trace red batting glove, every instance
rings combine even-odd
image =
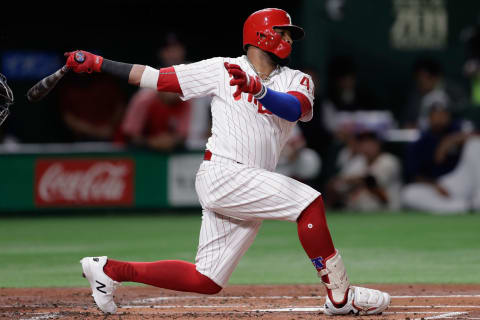
[[[70,68],[77,73],[84,73],[101,72],[100,68],[103,62],[103,57],[96,55],[86,51],[80,50],[70,52],[66,52],[63,56],[67,57],[66,66]]]
[[[261,82],[260,78],[248,75],[243,71],[239,65],[234,64],[230,64],[225,61],[224,65],[229,75],[234,78],[230,82],[230,86],[237,86],[237,89],[233,95],[234,98],[237,98],[242,92],[249,93],[255,96],[257,94],[261,91],[263,86]]]

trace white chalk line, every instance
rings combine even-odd
[[[20,320],[36,320],[51,319],[55,318],[59,315],[61,315],[58,313],[35,313],[39,315],[31,317],[25,318],[20,318]]]
[[[251,312],[323,312],[325,308],[321,307],[293,307],[291,308],[286,308],[266,309],[260,309],[248,310]]]
[[[406,306],[396,305],[390,305],[389,308],[432,308],[430,309],[439,308],[475,308],[473,309],[480,308],[480,306],[478,305],[410,305]]]
[[[164,296],[162,297],[158,297],[134,300],[132,303],[149,303],[168,300],[198,299],[218,300],[227,299],[270,299],[274,300],[279,299],[301,299],[305,300],[312,299],[316,300],[319,299],[324,299],[324,296]],[[397,296],[391,296],[391,298],[396,299],[409,299],[413,298],[417,299],[426,298],[480,298],[480,294],[472,294],[470,295],[465,294],[461,295],[421,295],[415,296],[411,295]]]
[[[128,305],[120,306],[120,308],[132,309],[151,308],[166,308],[164,309],[173,308],[240,308],[249,307],[249,305],[242,305],[237,305]],[[465,309],[475,309],[480,308],[480,306],[476,305],[391,305],[387,308],[392,309],[441,309],[439,308],[452,309],[458,308]],[[323,309],[322,307],[316,306],[305,306],[301,307],[295,306],[287,306],[283,308],[276,309],[274,310],[287,309],[296,309],[294,308],[303,309]]]
[[[322,296],[252,296],[248,297],[242,296],[196,296],[168,296],[134,300],[132,303],[147,303],[172,300],[199,299],[219,300],[252,299],[312,299],[316,300],[325,298]],[[199,308],[203,309],[212,308],[223,308],[232,309],[249,307],[246,305],[165,305],[127,305],[120,308],[129,309],[152,308],[154,309],[190,308]],[[423,319],[438,319],[449,318],[453,316],[469,314],[466,312],[457,312],[433,311],[418,311],[414,312],[404,311],[396,312],[384,312],[384,314],[439,314],[436,316]],[[294,306],[285,308],[269,309],[262,309],[248,310],[251,312],[323,312],[324,308],[315,306],[311,307],[299,307]],[[416,298],[414,299],[425,298],[480,298],[479,294],[457,294],[455,295],[425,295],[413,296],[409,295],[399,296],[391,296],[396,299]],[[478,305],[457,305],[411,306],[394,305],[389,307],[390,309],[395,308],[407,308],[411,309],[420,308],[427,308],[431,309],[436,308],[480,308]],[[59,315],[57,313],[37,313],[37,316],[23,319],[33,320],[50,319]],[[0,307],[15,307],[14,306],[1,306]]]
[[[414,296],[416,295],[395,296],[391,296],[391,298],[395,298],[399,299],[406,298],[480,298],[480,294],[465,294],[461,295],[422,295]]]
[[[319,307],[296,307],[294,308],[287,308],[265,309],[260,309],[248,310],[251,312],[323,312],[325,308]],[[445,311],[406,311],[404,312],[384,312],[381,314],[387,315],[410,314],[435,314],[439,315],[446,314],[468,314],[468,312],[453,312],[445,313]],[[426,319],[428,318],[423,318]]]
[[[124,308],[127,309],[143,309],[147,308],[160,309],[184,308],[206,308],[204,309],[211,308],[244,308],[249,306],[247,305],[152,305],[126,305],[122,306],[119,306],[120,309]]]
[[[450,318],[454,316],[465,315],[469,313],[467,312],[448,312],[450,313],[445,313],[435,316],[428,317],[422,318],[417,318],[413,320],[424,320],[441,319]]]

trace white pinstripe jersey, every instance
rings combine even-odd
[[[212,134],[207,143],[207,149],[216,155],[230,159],[249,166],[261,168],[271,171],[275,169],[282,149],[288,139],[295,122],[290,122],[279,117],[267,110],[249,94],[243,93],[238,100],[233,99],[233,94],[236,90],[236,86],[230,86],[230,77],[224,66],[224,62],[237,64],[249,75],[256,76],[245,55],[237,58],[227,58],[217,57],[190,64],[174,66],[183,95],[181,98],[185,100],[201,96],[211,95],[213,97],[211,105],[212,121]],[[281,92],[297,91],[305,95],[313,107],[313,99],[314,85],[310,76],[302,72],[285,67],[278,67],[263,84],[270,89]],[[313,115],[313,111],[311,111],[302,117],[301,121],[309,121]]]

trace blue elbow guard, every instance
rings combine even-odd
[[[258,100],[265,108],[274,114],[284,119],[292,122],[296,121],[300,118],[301,114],[301,104],[299,100],[294,96],[287,93],[284,93],[265,88],[266,92],[264,96]]]

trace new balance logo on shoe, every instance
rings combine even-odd
[[[106,291],[100,289],[102,289],[106,287],[106,285],[102,283],[97,280],[95,280],[96,283],[100,285],[95,288],[98,290],[98,291],[103,293],[106,294]]]

